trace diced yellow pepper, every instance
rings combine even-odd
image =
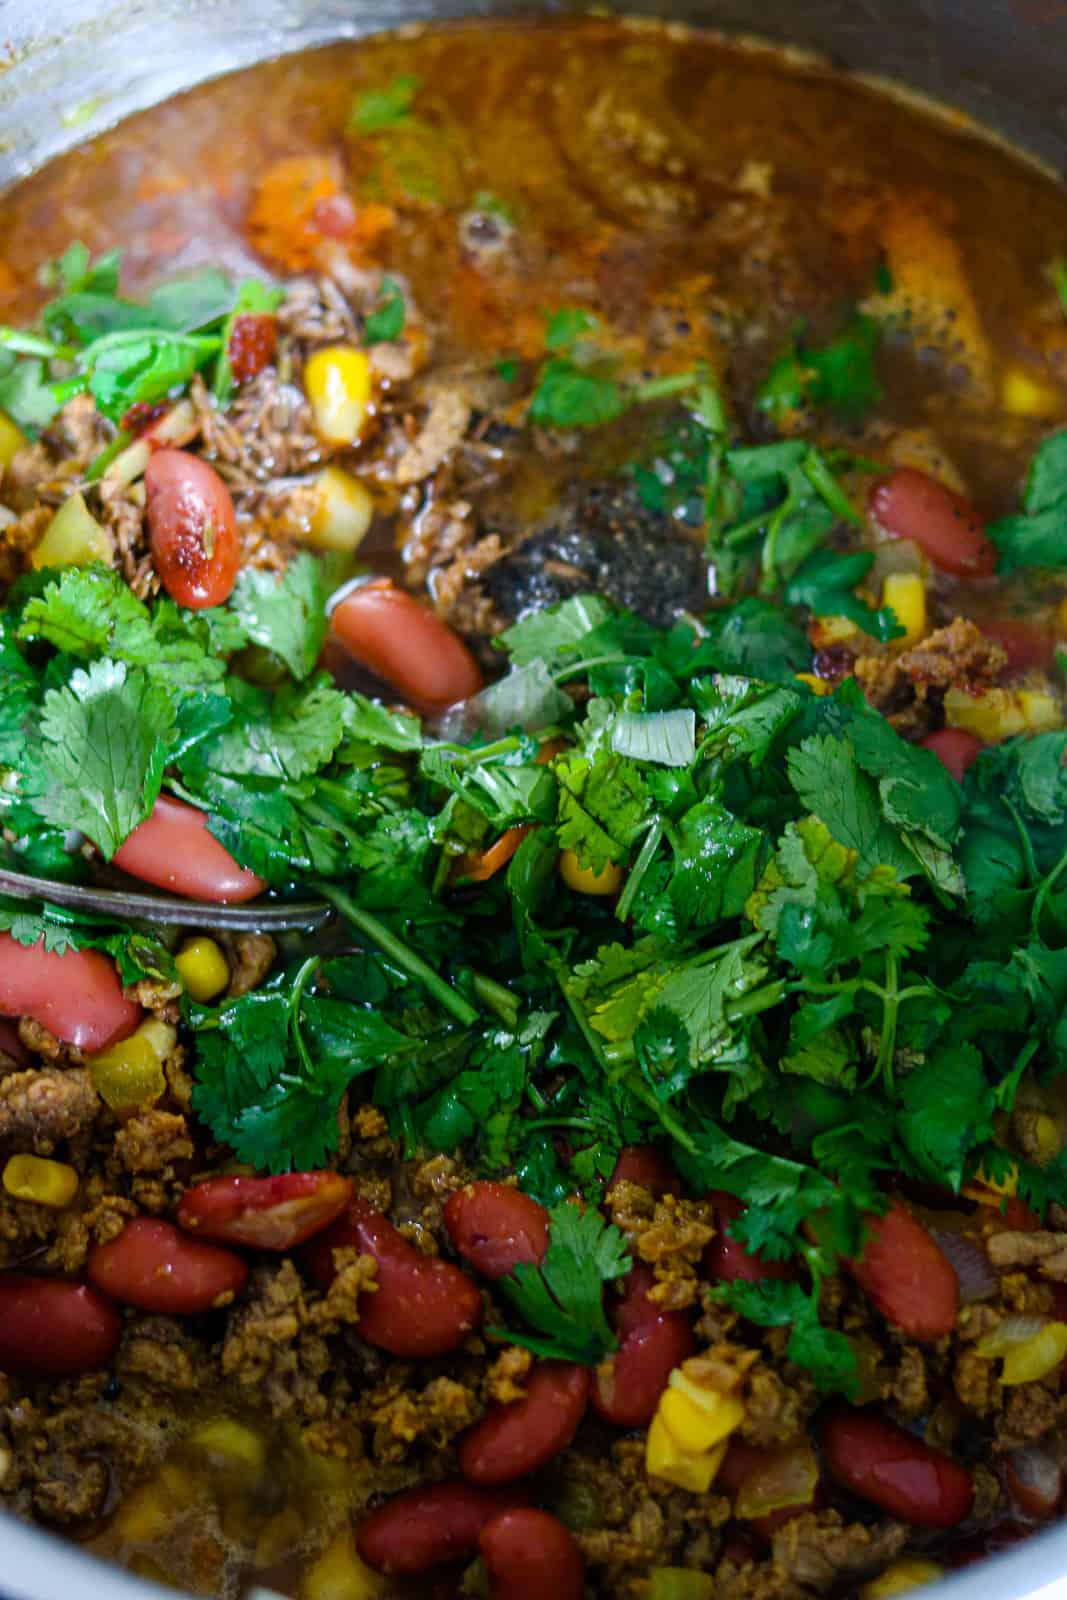
[[[215,998],[229,986],[230,970],[222,950],[213,939],[203,936],[186,940],[175,957],[175,964],[186,991],[194,1001],[205,1003]]]
[[[326,443],[338,446],[352,444],[358,440],[366,424],[372,389],[370,365],[366,354],[350,346],[331,346],[316,351],[309,357],[304,370],[304,385],[311,407],[316,431]]]
[[[672,1384],[663,1394],[659,1402],[658,1415],[673,1436],[684,1449],[696,1452],[708,1451],[725,1439],[744,1420],[744,1406],[736,1396],[707,1394],[706,1399],[694,1400],[691,1388],[686,1391]]]
[[[919,1557],[902,1557],[892,1563],[877,1577],[864,1584],[859,1591],[862,1600],[891,1600],[895,1597],[938,1580],[945,1575],[945,1569],[935,1562]]]
[[[252,1429],[232,1417],[218,1416],[201,1424],[188,1435],[186,1442],[205,1455],[254,1472],[261,1472],[266,1463],[266,1449],[263,1437]]]
[[[646,1467],[649,1474],[661,1477],[679,1487],[694,1493],[706,1493],[715,1479],[726,1450],[726,1441],[706,1453],[696,1453],[683,1449],[675,1439],[657,1411],[648,1430],[646,1445]]]
[[[1008,1387],[1043,1379],[1061,1367],[1067,1355],[1067,1322],[1049,1322],[1030,1338],[1009,1348],[1004,1354],[1000,1381]]]
[[[829,681],[811,673],[798,673],[794,675],[798,681],[805,684],[817,697],[823,697],[833,693],[833,686]]]
[[[925,586],[919,574],[894,573],[886,576],[882,588],[881,605],[892,609],[905,632],[903,637],[893,641],[896,645],[904,647],[919,643],[927,634],[927,610]]]
[[[98,1093],[114,1112],[125,1114],[151,1104],[164,1093],[166,1086],[162,1063],[174,1048],[177,1038],[176,1029],[150,1018],[140,1025],[131,1036],[86,1059],[91,1079]]]
[[[816,649],[825,649],[837,644],[845,643],[857,637],[860,633],[857,625],[845,616],[833,614],[813,617],[808,632]]]
[[[378,1600],[390,1593],[389,1581],[365,1565],[356,1551],[351,1533],[347,1528],[335,1535],[331,1542],[306,1572],[300,1592],[301,1600]]]
[[[112,555],[112,546],[108,534],[90,513],[82,495],[76,493],[68,498],[56,512],[32,553],[31,560],[34,568],[82,566],[97,562],[109,563]]]
[[[0,410],[0,469],[8,467],[16,456],[28,443],[27,438],[7,414]]]
[[[34,1202],[55,1209],[61,1209],[69,1205],[78,1190],[79,1178],[77,1171],[68,1164],[27,1154],[20,1154],[11,1156],[4,1167],[2,1182],[4,1189],[15,1198]]]
[[[374,515],[374,503],[371,495],[363,483],[338,467],[326,467],[314,482],[315,507],[302,542],[316,549],[352,553],[358,548],[369,528]]]
[[[609,861],[599,873],[588,867],[582,866],[577,855],[573,850],[567,849],[562,852],[559,859],[559,871],[565,883],[576,892],[594,896],[610,896],[616,894],[622,886],[623,872],[619,866]]]
[[[1054,417],[1067,412],[1067,402],[1061,390],[1035,376],[1022,367],[1012,366],[1003,375],[1001,389],[1001,401],[1003,409],[1013,415],[1038,419]]]
[[[1012,690],[1001,688],[990,688],[975,696],[954,686],[945,693],[944,707],[947,724],[973,733],[986,744],[995,744],[1021,733],[1047,731],[1062,726],[1063,718],[1059,705],[1053,696],[1042,691]]]
[[[646,1600],[714,1600],[715,1582],[709,1573],[692,1568],[662,1567],[651,1569],[646,1592]]]

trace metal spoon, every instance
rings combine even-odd
[[[332,907],[323,901],[237,905],[220,905],[176,897],[67,884],[0,868],[0,892],[21,899],[40,900],[112,919],[236,931],[275,932],[290,930],[318,930],[334,915]]]

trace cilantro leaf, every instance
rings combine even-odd
[[[109,860],[137,825],[147,817],[159,793],[175,713],[169,698],[143,671],[105,658],[73,673],[66,687],[45,693],[39,743],[34,750],[27,788],[40,815],[57,827],[82,831]]]
[[[572,307],[558,309],[548,320],[545,335],[545,348],[553,352],[569,350],[585,335],[595,332],[600,327],[597,317],[583,308]]]
[[[1023,494],[1023,511],[990,525],[987,531],[999,550],[998,573],[1005,574],[1030,567],[1061,568],[1067,565],[1067,430],[1047,438],[1038,448],[1032,460]]]
[[[765,1281],[757,1283],[738,1282],[719,1286],[711,1291],[710,1297],[718,1303],[725,1304],[749,1321],[760,1327],[787,1327],[792,1329],[787,1349],[789,1359],[810,1371],[820,1390],[855,1395],[858,1383],[856,1356],[849,1339],[842,1333],[822,1326],[819,1320],[817,1298],[795,1283]]]
[[[905,631],[890,608],[874,609],[853,592],[867,575],[875,559],[872,552],[840,552],[821,550],[810,555],[785,586],[784,596],[789,604],[806,606],[814,615],[843,615],[864,631],[883,642],[902,637]]]
[[[508,1330],[504,1337],[540,1355],[592,1366],[619,1347],[602,1308],[604,1284],[624,1276],[631,1264],[623,1235],[593,1208],[583,1211],[565,1202],[550,1210],[549,1247],[540,1265],[521,1264],[496,1285],[536,1335]]]
[[[326,605],[329,593],[329,579],[326,565],[307,552],[295,558],[281,575],[245,567],[239,575],[229,604],[250,640],[280,657],[295,678],[302,681],[314,670],[327,630]]]
[[[404,329],[406,317],[406,306],[403,292],[394,278],[387,276],[382,279],[377,308],[366,316],[363,327],[363,342],[368,345],[380,342],[387,342],[397,339]]]
[[[904,1110],[899,1122],[901,1137],[913,1161],[917,1175],[937,1183],[947,1182],[957,1193],[963,1181],[969,1152],[993,1137],[994,1098],[985,1077],[978,1049],[966,1045],[940,1052],[905,1079],[900,1092]]]
[[[797,342],[776,362],[757,395],[755,404],[778,424],[786,423],[808,402],[827,409],[846,420],[856,418],[873,409],[881,400],[883,391],[877,379],[874,360],[880,336],[879,324],[871,316],[856,314],[835,339],[820,347]]]
[[[410,114],[421,80],[415,75],[401,74],[382,87],[365,91],[355,98],[349,115],[348,126],[350,131],[362,135],[374,134],[403,125],[410,120]]]
[[[627,402],[619,385],[613,380],[582,368],[569,358],[553,357],[542,366],[529,408],[530,420],[540,426],[552,428],[598,427],[616,420],[626,409]]]

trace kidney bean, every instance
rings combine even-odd
[[[490,1600],[584,1600],[584,1560],[574,1537],[559,1519],[543,1511],[527,1508],[504,1512],[482,1527],[478,1542],[488,1572]]]
[[[432,1485],[417,1487],[395,1496],[365,1519],[356,1536],[356,1546],[361,1559],[377,1571],[396,1576],[416,1576],[446,1563],[462,1560],[474,1554],[482,1527],[500,1514],[521,1504],[523,1496],[512,1490],[478,1488],[458,1479]]]
[[[45,951],[43,939],[31,946],[22,945],[7,933],[0,933],[0,1014],[10,1017],[29,1016],[63,1042],[92,1054],[133,1033],[142,1017],[141,1007],[124,996],[114,962],[100,951],[68,949],[61,954]]]
[[[917,543],[935,566],[958,577],[988,577],[994,573],[998,552],[986,535],[982,517],[968,501],[919,469],[904,467],[872,486],[868,507],[873,518],[888,535]]]
[[[352,656],[423,712],[438,712],[477,693],[484,686],[481,670],[465,643],[426,606],[384,578],[358,587],[335,607],[331,619],[332,631]]]
[[[970,1515],[974,1498],[973,1476],[966,1468],[884,1418],[842,1404],[831,1411],[822,1425],[822,1443],[827,1468],[837,1484],[903,1521],[921,1527],[948,1528],[956,1526]]]
[[[708,1196],[714,1205],[717,1232],[705,1251],[703,1262],[705,1272],[712,1281],[730,1283],[740,1281],[752,1283],[773,1280],[784,1281],[792,1275],[788,1263],[763,1259],[759,1252],[751,1252],[730,1234],[730,1225],[742,1215],[746,1208],[737,1197],[725,1192],[714,1191]]]
[[[662,1152],[653,1145],[632,1145],[622,1147],[614,1169],[606,1187],[606,1194],[618,1183],[625,1181],[645,1188],[658,1198],[667,1193],[679,1196],[682,1187],[680,1179]]]
[[[642,1427],[650,1423],[673,1368],[695,1353],[696,1341],[689,1315],[681,1311],[664,1311],[647,1297],[655,1277],[650,1267],[638,1265],[625,1277],[622,1296],[610,1314],[620,1341],[619,1350],[595,1372],[591,1394],[592,1408],[605,1420],[622,1427]]]
[[[408,1242],[382,1214],[360,1199],[354,1199],[333,1225],[305,1247],[302,1258],[313,1281],[325,1291],[335,1276],[334,1250],[348,1246],[373,1257],[377,1264],[377,1289],[360,1299],[358,1333],[369,1343],[399,1357],[413,1359],[427,1358],[451,1352],[482,1325],[482,1302],[477,1286],[461,1269],[449,1263],[425,1257]]]
[[[509,1273],[520,1263],[541,1263],[548,1248],[548,1212],[537,1201],[512,1187],[488,1181],[470,1183],[450,1196],[444,1207],[444,1222],[454,1249],[485,1278],[496,1279]]]
[[[982,741],[975,735],[963,729],[953,728],[944,728],[928,735],[918,742],[922,747],[933,752],[956,781],[962,784],[966,772],[984,749]]]
[[[88,1285],[15,1273],[4,1273],[0,1275],[0,1370],[22,1377],[69,1378],[106,1367],[117,1349],[123,1324],[115,1307]]]
[[[164,448],[153,453],[145,472],[146,507],[151,555],[158,575],[167,594],[179,604],[196,610],[224,603],[233,590],[240,563],[240,551],[235,512],[230,493],[220,476],[207,462],[183,450]]]
[[[1056,642],[1050,628],[1017,618],[988,618],[976,620],[978,628],[985,636],[1001,645],[1008,657],[1006,672],[1009,677],[1019,676],[1033,668],[1051,666]]]
[[[945,1336],[954,1328],[959,1309],[959,1284],[955,1271],[927,1229],[897,1201],[893,1202],[884,1216],[866,1218],[868,1234],[862,1257],[846,1263],[859,1285],[885,1319],[918,1341],[932,1341]]]
[[[244,1289],[249,1267],[235,1253],[222,1247],[193,1240],[168,1221],[146,1217],[132,1219],[116,1239],[91,1249],[87,1270],[91,1283],[120,1302],[151,1311],[180,1316],[201,1313],[225,1302]]]
[[[159,795],[149,817],[135,828],[114,856],[114,864],[140,880],[199,901],[215,903],[246,902],[264,891],[266,882],[240,865],[209,830],[205,812],[167,795]]]
[[[218,1177],[192,1186],[184,1194],[176,1217],[181,1227],[199,1235],[235,1245],[272,1250],[290,1250],[330,1225],[342,1212],[352,1196],[353,1180],[331,1171],[311,1171],[262,1178],[246,1177]]]
[[[237,316],[234,320],[227,348],[227,355],[234,380],[240,384],[252,380],[273,361],[277,343],[277,320],[273,315],[262,313],[248,313]]]
[[[570,1444],[584,1416],[590,1393],[590,1369],[557,1361],[541,1361],[530,1370],[524,1398],[513,1403],[492,1405],[481,1421],[460,1438],[457,1461],[464,1478],[484,1486],[507,1483],[539,1469]]]

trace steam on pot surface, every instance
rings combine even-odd
[[[261,1590],[296,1600],[889,1600],[1031,1538],[1059,1516],[1067,1451],[1067,1102],[1064,1097],[1067,912],[1067,199],[1060,184],[968,124],[788,55],[673,28],[582,21],[440,28],[331,45],[225,76],[127,120],[0,194],[0,666],[0,1300],[0,1504],[157,1583],[226,1599]]]

